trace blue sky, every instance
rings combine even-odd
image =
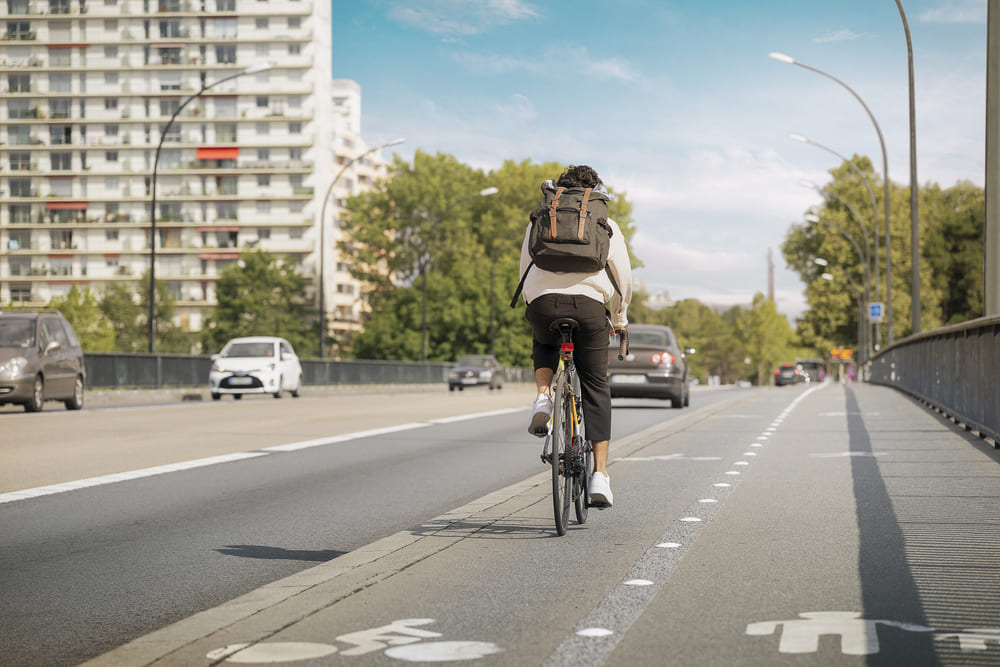
[[[878,135],[861,105],[843,87],[815,73],[767,58],[775,50],[843,80],[865,100],[881,127],[887,148],[890,181],[909,185],[909,139],[906,44],[901,20],[894,0],[714,0],[618,0],[600,3],[584,0],[333,0],[333,76],[354,79],[362,88],[362,134],[370,145],[405,136],[408,142],[393,149],[408,161],[416,150],[450,153],[466,164],[489,171],[507,159],[591,164],[614,190],[623,191],[634,204],[634,250],[646,265],[635,273],[650,292],[668,291],[672,299],[695,298],[716,305],[749,304],[755,292],[767,292],[767,249],[774,252],[776,296],[779,310],[793,319],[804,309],[803,284],[786,267],[779,248],[787,231],[820,197],[800,181],[823,184],[839,160],[825,151],[787,138],[793,131],[844,155],[867,154],[882,172]],[[961,179],[984,185],[986,0],[903,0],[915,50],[918,181],[950,187]],[[580,77],[583,105],[565,94],[568,72]]]

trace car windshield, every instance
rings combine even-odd
[[[484,366],[488,365],[490,357],[481,355],[466,355],[459,358],[457,362],[457,366],[467,366],[469,367]]]
[[[642,332],[637,331],[629,333],[629,341],[630,345],[640,346],[663,347],[667,347],[669,343],[666,333],[657,331],[649,332],[644,331]]]
[[[35,343],[33,320],[20,318],[0,318],[0,347],[31,348]]]
[[[220,356],[227,358],[271,357],[274,357],[274,344],[270,342],[242,342],[231,344]]]

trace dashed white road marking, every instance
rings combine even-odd
[[[603,628],[587,628],[576,632],[577,635],[583,637],[606,637],[615,634],[611,630]]]

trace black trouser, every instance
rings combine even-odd
[[[550,330],[551,321],[563,317],[572,317],[580,323],[573,336],[575,362],[581,383],[582,399],[587,439],[594,441],[611,440],[611,402],[607,374],[609,347],[609,316],[604,305],[591,298],[577,295],[544,294],[527,305],[526,317],[531,326],[533,339],[532,354],[534,369],[547,368],[555,371],[558,365],[561,339],[559,333]]]

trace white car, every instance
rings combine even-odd
[[[279,399],[282,391],[289,391],[294,398],[300,396],[303,378],[300,362],[289,342],[281,337],[236,337],[229,341],[218,355],[212,355],[212,364],[209,376],[209,388],[213,400],[219,400],[223,394],[233,395],[234,399],[241,399],[244,394],[270,394]]]

